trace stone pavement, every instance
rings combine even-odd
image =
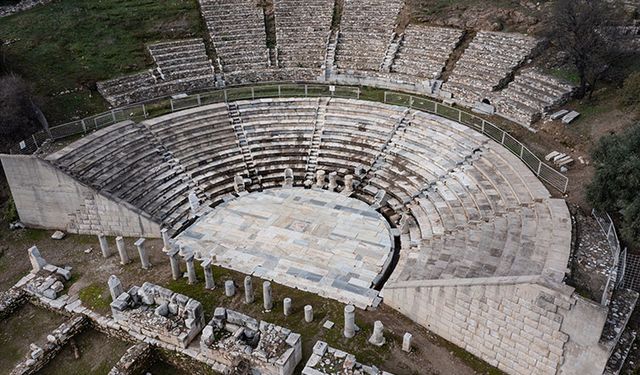
[[[183,248],[183,252],[193,251],[197,259],[212,257],[215,264],[331,298],[363,308],[379,303],[378,292],[371,289],[379,280],[392,259],[392,237],[389,225],[383,217],[364,203],[329,191],[297,189],[274,189],[263,192],[250,194],[223,204],[177,237],[177,244]]]

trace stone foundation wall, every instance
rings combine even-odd
[[[138,375],[144,373],[151,363],[153,355],[151,345],[144,343],[139,343],[129,348],[112,369],[110,370],[109,375]]]
[[[27,301],[27,293],[22,289],[13,287],[5,292],[0,292],[0,320],[7,318],[9,316]]]
[[[11,371],[11,375],[19,375],[34,374],[45,366],[49,361],[55,357],[69,340],[87,327],[87,320],[85,316],[77,315],[72,318],[68,321],[64,322],[47,337],[47,343],[41,348],[33,345],[27,359],[20,363]]]
[[[521,375],[540,374],[601,374],[608,358],[606,350],[599,346],[598,341],[606,319],[607,309],[569,293],[552,289],[533,283],[489,279],[485,280],[443,280],[408,282],[404,284],[388,284],[384,290],[384,302],[408,317],[456,345],[508,373]]]
[[[38,228],[57,229],[78,234],[96,234],[103,233],[114,236],[157,238],[160,233],[160,225],[152,220],[147,214],[128,204],[108,197],[87,186],[35,156],[11,155],[0,155],[1,160],[21,221],[28,226]]]

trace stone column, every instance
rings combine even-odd
[[[292,302],[291,298],[284,298],[283,303],[283,311],[285,316],[287,316],[291,315],[292,309]]]
[[[179,262],[178,255],[178,250],[176,249],[171,249],[167,254],[168,258],[169,257],[172,275],[173,280],[179,280],[182,275]]]
[[[245,298],[245,302],[246,304],[250,304],[254,302],[255,298],[255,297],[252,284],[252,280],[251,276],[246,276],[244,280]]]
[[[312,322],[314,318],[313,311],[313,307],[310,305],[306,305],[304,308],[304,316],[305,322],[310,323]]]
[[[344,192],[349,193],[353,192],[353,175],[345,175],[344,178]]]
[[[188,196],[188,200],[190,205],[191,211],[191,212],[195,214],[198,210],[200,207],[200,201],[197,195],[194,191],[191,191]]]
[[[350,338],[354,337],[356,332],[355,317],[355,307],[352,305],[347,305],[344,309],[344,329],[343,333],[346,338]]]
[[[38,247],[34,246],[30,248],[29,247],[28,252],[30,261],[32,268],[32,272],[36,273],[43,269],[47,264],[46,260],[42,257],[40,253]]]
[[[201,263],[201,265],[204,271],[205,285],[205,289],[209,289],[210,290],[215,288],[215,284],[213,274],[212,267],[212,263],[211,259],[207,259]]]
[[[234,189],[238,194],[246,191],[244,179],[241,175],[237,174],[234,178]]]
[[[115,238],[116,244],[116,245],[121,261],[120,263],[123,265],[130,263],[130,259],[126,250],[125,242],[123,238],[124,237],[119,236]]]
[[[384,327],[381,321],[375,321],[374,323],[374,327],[373,332],[370,338],[369,339],[369,343],[376,346],[383,346],[386,341],[383,334],[384,328]]]
[[[144,244],[146,240],[143,238],[139,238],[135,243],[135,245],[138,251],[141,262],[141,265],[142,269],[146,269],[150,268],[151,264]]]
[[[324,188],[325,182],[325,171],[323,170],[318,170],[316,173],[316,182],[315,187],[320,188]]]
[[[228,280],[226,281],[225,282],[225,295],[228,297],[233,297],[235,294],[235,285],[233,281],[232,280]]]
[[[121,282],[116,275],[111,275],[108,280],[108,285],[111,296],[113,301],[115,301],[123,292],[124,294],[124,289]]]
[[[161,231],[161,235],[163,242],[163,251],[165,252],[169,252],[172,248],[172,247],[168,230],[167,228],[163,228]]]
[[[411,350],[412,334],[408,332],[406,332],[403,337],[402,348],[402,350],[406,352],[410,352]]]
[[[263,302],[264,310],[268,312],[272,310],[273,306],[272,296],[271,283],[267,281],[266,280],[263,284]]]
[[[98,238],[103,257],[107,258],[111,255],[108,243],[106,236],[102,233],[98,234]]]
[[[189,253],[184,254],[184,258],[186,265],[188,277],[188,284],[193,284],[197,282],[197,278],[195,269],[194,258],[194,254],[191,252],[187,252]]]
[[[334,171],[329,174],[329,181],[328,190],[333,191],[337,188],[338,184],[337,183],[337,172]]]
[[[294,175],[292,169],[290,168],[288,168],[284,170],[284,181],[282,187],[285,188],[289,188],[293,186],[294,179]]]

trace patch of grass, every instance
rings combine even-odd
[[[75,117],[101,112],[107,108],[107,104],[95,90],[95,82],[144,69],[152,63],[145,50],[145,43],[163,40],[203,36],[203,29],[196,0],[166,0],[161,2],[145,0],[104,0],[98,1],[60,0],[3,19],[0,25],[0,39],[10,42],[4,49],[8,66],[14,72],[21,75],[34,84],[34,89],[39,96],[48,98],[42,108],[52,124],[68,121]]]
[[[41,241],[45,239],[50,235],[50,231],[42,229],[34,229],[28,228],[23,231],[22,236],[23,234],[23,238],[26,242],[33,243]]]
[[[580,81],[578,74],[575,68],[567,67],[560,68],[548,69],[546,73],[559,79],[564,80],[574,85],[579,85]]]
[[[109,291],[107,290],[106,283],[92,283],[79,291],[79,297],[83,304],[92,309],[98,311],[96,312],[104,313],[109,311],[110,299]]]

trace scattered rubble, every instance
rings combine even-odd
[[[313,348],[313,352],[306,364],[302,372],[303,375],[326,375],[330,374],[343,375],[393,375],[380,370],[374,366],[367,366],[357,362],[355,356],[340,350],[329,347],[327,343],[323,341],[317,341]]]

